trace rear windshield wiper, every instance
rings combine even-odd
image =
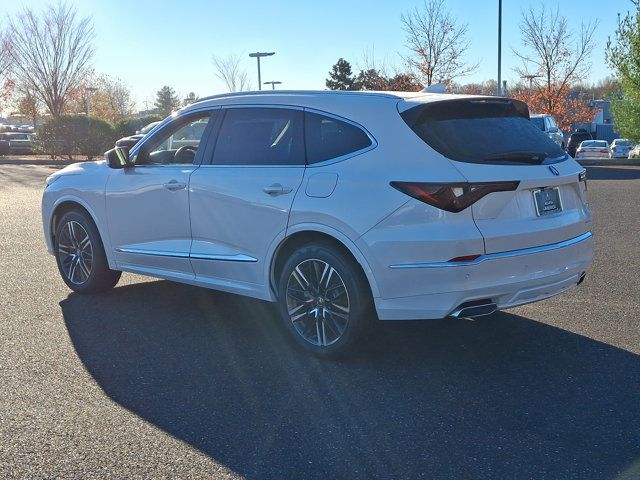
[[[522,151],[514,151],[499,153],[487,156],[482,160],[487,161],[504,160],[532,164],[542,164],[542,163],[548,155],[546,152],[540,151],[532,151],[524,150]]]

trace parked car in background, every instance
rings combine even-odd
[[[607,141],[601,140],[586,140],[581,142],[576,152],[575,159],[585,158],[609,158],[609,145]]]
[[[634,148],[634,144],[631,140],[623,139],[614,139],[610,146],[609,153],[609,158],[628,158],[629,152]]]
[[[565,146],[564,136],[558,127],[553,116],[546,114],[534,114],[530,117],[532,122],[542,131],[555,143],[564,150]]]
[[[3,138],[2,134],[0,134],[0,155],[9,155],[10,153],[10,146],[9,141]]]
[[[11,154],[29,154],[33,153],[33,144],[34,146],[32,135],[27,133],[9,132],[7,133],[0,134],[0,137],[8,141]]]
[[[594,139],[590,133],[583,129],[579,129],[570,135],[567,146],[567,152],[573,157],[575,157],[577,149],[581,142]]]
[[[508,98],[394,92],[266,91],[221,95],[200,100],[168,117],[130,150],[118,147],[106,153],[106,161],[76,163],[48,177],[42,203],[43,226],[49,252],[55,256],[61,277],[72,290],[85,294],[114,287],[123,270],[277,302],[283,326],[297,344],[320,356],[348,352],[373,319],[397,320],[479,316],[561,294],[580,285],[592,260],[591,213],[586,196],[586,170],[530,122],[526,103]],[[469,134],[460,142],[460,131]]]
[[[640,158],[640,144],[637,144],[633,149],[629,151],[627,159],[636,159]]]
[[[153,122],[147,125],[133,135],[126,137],[124,137],[116,141],[115,146],[120,147],[126,147],[130,149],[136,144],[160,122]]]

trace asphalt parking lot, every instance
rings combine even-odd
[[[477,321],[402,322],[380,325],[352,358],[338,362],[319,361],[299,353],[289,345],[270,304],[197,288],[126,274],[116,289],[104,295],[82,296],[70,292],[59,277],[53,258],[47,255],[42,237],[39,203],[45,176],[57,167],[0,164],[0,478],[354,478],[640,479],[640,167],[589,167],[589,197],[594,210],[595,262],[582,287],[558,298],[496,314]]]

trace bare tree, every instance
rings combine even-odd
[[[0,30],[0,80],[4,77],[8,71],[11,62],[10,61],[9,48],[10,44],[8,34],[2,30]]]
[[[468,26],[457,22],[445,8],[445,0],[425,0],[421,9],[417,7],[401,16],[401,20],[406,36],[406,46],[412,53],[406,60],[410,68],[415,71],[423,84],[427,86],[440,81],[449,82],[458,77],[468,75],[478,68],[478,64],[468,64],[464,58],[469,46],[469,42],[466,37]]]
[[[245,91],[250,89],[250,83],[248,77],[247,72],[241,68],[241,55],[229,54],[227,57],[213,56],[212,61],[215,68],[215,74],[226,86],[230,92]]]
[[[513,50],[514,54],[521,59],[522,65],[514,69],[522,78],[532,78],[533,92],[544,97],[549,111],[553,111],[556,103],[562,99],[573,84],[580,82],[588,75],[590,67],[590,53],[594,46],[594,33],[598,22],[592,22],[581,25],[577,34],[570,30],[567,19],[561,16],[558,8],[554,11],[549,11],[543,5],[538,11],[531,7],[522,13],[521,26],[523,51]]]
[[[94,32],[90,18],[78,19],[74,8],[61,2],[54,6],[49,6],[40,16],[32,9],[27,7],[14,18],[9,19],[7,31],[9,38],[8,54],[13,72],[18,79],[43,102],[52,117],[57,118],[63,113],[65,101],[70,91],[79,86],[88,72],[94,52],[93,44]]]

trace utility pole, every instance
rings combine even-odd
[[[497,96],[501,96],[501,88],[502,84],[501,75],[501,55],[502,33],[502,0],[498,0],[498,62],[497,85],[497,93],[496,91]]]
[[[265,85],[270,84],[272,86],[272,90],[275,90],[275,85],[278,85],[283,83],[280,81],[268,81],[264,82]]]
[[[275,54],[275,52],[254,52],[249,54],[249,57],[258,59],[257,60],[258,78],[258,87],[260,91],[261,89],[262,84],[261,80],[261,77],[260,58],[263,57],[271,56]]]

